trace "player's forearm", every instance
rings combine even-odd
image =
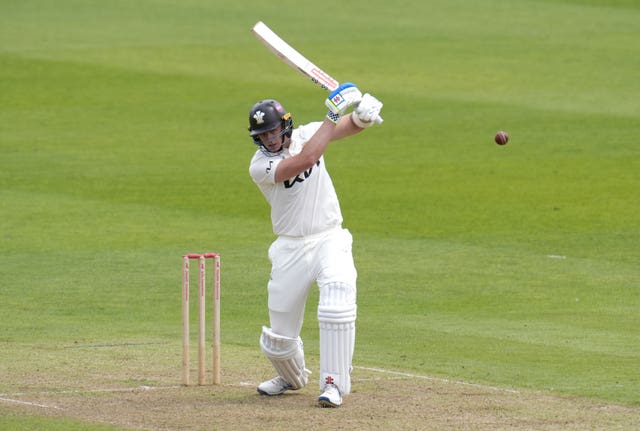
[[[307,165],[305,169],[316,163],[323,154],[332,138],[337,125],[328,119],[325,119],[320,127],[304,147],[303,149],[297,157],[302,157],[301,161]]]
[[[275,181],[280,182],[293,177],[313,166],[320,158],[323,154],[332,138],[334,130],[338,127],[331,121],[326,118],[320,127],[309,141],[305,145],[301,152],[294,156],[281,161],[275,174]]]
[[[361,132],[363,128],[357,126],[352,120],[351,113],[342,117],[336,126],[332,134],[331,140],[333,141],[341,139]]]

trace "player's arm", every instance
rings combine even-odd
[[[364,128],[359,127],[353,122],[351,113],[342,117],[332,132],[331,141],[336,141],[344,138],[350,136],[354,135],[362,131]]]
[[[306,144],[300,153],[294,156],[285,159],[280,162],[277,167],[274,178],[276,183],[284,181],[297,175],[313,166],[322,156],[333,136],[333,132],[337,127],[335,123],[327,118],[323,122],[321,126]]]
[[[345,83],[332,92],[325,103],[329,109],[327,116],[319,128],[306,144],[300,153],[292,157],[282,160],[277,166],[274,178],[277,183],[293,177],[310,168],[320,159],[330,142],[348,134],[356,133],[357,126],[351,124],[350,116],[340,116],[351,106],[361,101],[362,94],[353,83]]]

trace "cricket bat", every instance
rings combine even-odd
[[[341,84],[326,72],[310,61],[281,38],[266,25],[261,20],[253,26],[252,30],[255,35],[267,48],[288,65],[310,79],[313,83],[330,92],[336,89]],[[378,117],[375,123],[382,123],[382,118]]]
[[[304,75],[310,78],[313,83],[330,92],[334,90],[340,85],[339,82],[306,58],[282,39],[260,20],[254,26],[252,31],[263,44],[284,62]]]

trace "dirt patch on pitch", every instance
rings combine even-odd
[[[515,391],[357,367],[353,374],[353,391],[340,409],[323,409],[316,406],[317,388],[315,380],[305,389],[276,397],[265,397],[257,394],[255,387],[258,382],[272,376],[268,364],[256,353],[249,354],[245,351],[227,352],[227,361],[223,368],[223,384],[218,386],[184,387],[178,384],[179,368],[146,365],[144,377],[132,378],[131,369],[136,367],[136,354],[127,351],[127,371],[112,367],[90,373],[59,369],[45,378],[24,374],[21,386],[2,394],[0,404],[13,412],[71,418],[86,422],[115,425],[127,429],[162,430],[243,430],[295,429],[314,430],[338,429],[369,430],[590,430],[637,429],[640,409],[599,403],[592,400],[562,397],[530,391]],[[169,360],[158,353],[159,364]]]

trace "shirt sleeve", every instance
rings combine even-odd
[[[292,144],[300,147],[300,151],[317,131],[320,127],[322,123],[320,122],[313,122],[300,126],[294,130],[292,137]]]
[[[275,184],[275,174],[277,166],[282,160],[282,158],[268,157],[257,153],[252,160],[249,170],[251,177],[256,184],[268,184],[272,185]]]

